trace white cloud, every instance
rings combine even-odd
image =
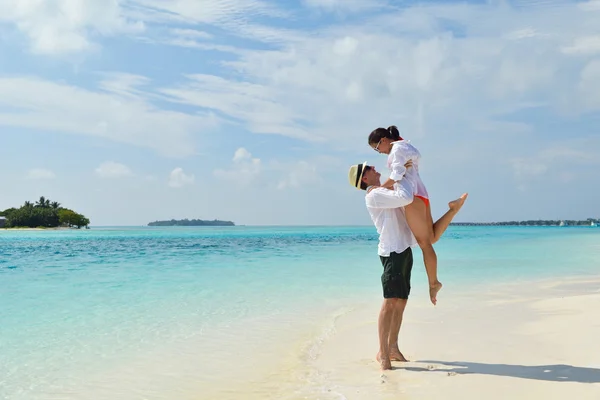
[[[233,161],[234,163],[238,163],[243,162],[246,160],[251,160],[252,156],[250,152],[249,152],[244,148],[238,148],[234,154]]]
[[[318,172],[318,165],[330,166],[335,162],[330,158],[316,158],[311,160],[289,161],[284,161],[272,160],[265,163],[261,159],[254,157],[246,148],[238,148],[235,152],[233,157],[231,166],[227,169],[216,169],[213,174],[218,178],[229,180],[240,186],[248,186],[260,184],[263,189],[267,187],[280,190],[291,189],[303,189],[309,186],[315,185],[323,181]],[[340,166],[336,162],[335,167]]]
[[[328,11],[336,11],[357,12],[372,9],[380,8],[385,6],[385,2],[378,0],[303,0],[304,5]]]
[[[593,111],[596,110],[600,110],[600,58],[591,61],[583,68],[578,86],[579,92],[579,103],[587,110]]]
[[[10,24],[27,37],[32,51],[41,54],[57,54],[78,52],[97,47],[99,43],[92,40],[103,36],[130,35],[138,35],[153,25],[175,23],[180,26],[193,25],[198,23],[215,25],[235,35],[260,41],[279,42],[293,38],[293,31],[250,22],[255,17],[265,17],[276,18],[287,17],[289,13],[271,3],[258,0],[186,0],[171,1],[155,0],[50,0],[46,1],[32,0],[5,0],[0,3],[0,21]],[[205,32],[179,27],[170,29],[171,33],[180,38],[173,43],[193,43],[197,39],[208,39],[212,36]]]
[[[55,179],[56,177],[55,173],[53,171],[46,169],[39,168],[35,168],[28,171],[27,178],[29,179],[36,180],[40,180]]]
[[[253,132],[277,134],[305,140],[358,143],[370,129],[385,122],[400,124],[415,136],[429,135],[451,126],[458,131],[471,131],[475,125],[492,124],[504,115],[522,109],[522,105],[534,103],[560,111],[564,109],[577,113],[597,106],[590,100],[584,109],[576,107],[578,76],[572,72],[584,67],[582,61],[563,55],[564,48],[589,48],[597,34],[591,27],[600,22],[600,13],[588,11],[569,3],[557,2],[550,5],[528,4],[519,9],[493,3],[483,5],[438,3],[392,9],[376,16],[367,16],[364,22],[319,28],[318,35],[299,31],[283,31],[274,25],[262,26],[253,22],[258,19],[288,18],[288,13],[268,2],[235,0],[198,2],[193,0],[170,2],[155,0],[132,0],[129,4],[144,7],[126,7],[127,14],[154,24],[166,24],[166,32],[173,36],[161,40],[188,47],[232,52],[237,59],[223,62],[222,76],[203,73],[188,74],[181,81],[157,87],[144,76],[115,73],[102,82],[100,92],[29,78],[0,79],[0,90],[6,94],[6,105],[21,104],[29,113],[0,115],[0,124],[48,129],[96,136],[153,148],[169,155],[189,155],[195,152],[191,131],[205,131],[218,123],[212,112],[221,114]],[[243,49],[212,42],[211,33],[185,27],[197,23],[217,25],[227,33],[269,41],[271,36],[281,45],[264,50]],[[197,107],[200,115],[168,111],[153,105],[154,98]],[[309,0],[307,5],[322,8],[349,7],[367,3],[362,1]],[[122,5],[116,15],[126,15]],[[43,93],[57,93],[51,100]],[[458,30],[458,34],[450,33],[448,26]],[[576,25],[567,21],[583,21]]]
[[[507,39],[516,40],[526,39],[535,37],[540,35],[539,34],[535,29],[529,28],[524,28],[522,29],[518,29],[508,33],[503,36]]]
[[[290,14],[281,8],[276,6],[274,2],[269,2],[257,0],[204,0],[200,2],[196,0],[183,0],[168,2],[157,0],[136,0],[137,4],[153,8],[158,14],[153,15],[151,19],[193,25],[200,23],[214,25],[225,30],[224,34],[239,36],[249,39],[264,42],[278,42],[301,39],[295,32],[284,28],[275,27],[252,22],[256,18],[279,18],[286,17]]]
[[[600,35],[595,35],[591,36],[587,36],[576,38],[571,45],[562,47],[563,53],[568,54],[588,55],[592,55],[600,52]]]
[[[290,107],[278,103],[277,99],[280,95],[277,87],[270,88],[263,85],[237,81],[230,81],[220,77],[202,74],[188,76],[189,80],[183,84],[173,88],[160,90],[175,101],[221,112],[248,126],[251,130],[263,133],[271,133],[306,139],[311,138],[304,129],[293,125],[297,117],[296,112]]]
[[[583,2],[582,2],[577,5],[583,10],[586,11],[600,11],[600,0],[591,0]]]
[[[333,49],[334,53],[340,56],[349,56],[353,55],[357,51],[359,43],[357,39],[351,36],[347,36],[340,39],[335,40],[333,44]]]
[[[283,10],[278,8],[271,3],[259,0],[202,0],[202,2],[195,0],[181,0],[175,1],[153,0],[136,0],[135,3],[152,8],[162,13],[160,17],[174,19],[179,22],[187,22],[191,24],[200,23],[216,24],[228,21],[244,24],[248,23],[249,17],[256,16],[278,17],[286,14]]]
[[[145,39],[152,43],[160,44],[193,49],[209,51],[217,51],[225,53],[240,54],[244,52],[243,49],[231,46],[215,44],[203,39],[199,40],[190,37],[175,35],[167,38],[163,37],[151,39]]]
[[[571,171],[576,167],[581,166],[586,167],[600,165],[600,160],[595,149],[600,148],[600,141],[596,139],[583,139],[585,140],[560,141],[562,142],[548,144],[545,148],[526,157],[514,158],[510,160],[515,176],[518,180],[525,181],[540,177],[546,175],[550,176],[551,181],[558,179],[563,182],[571,181],[576,175]]]
[[[307,161],[300,161],[291,165],[283,167],[284,177],[278,184],[277,188],[281,190],[288,189],[302,189],[309,185],[313,185],[321,181],[320,177],[317,172],[317,168],[315,164]]]
[[[170,174],[169,178],[168,185],[173,188],[182,188],[182,187],[194,184],[195,180],[195,176],[193,174],[187,175],[182,168],[177,167]]]
[[[522,159],[521,158],[510,160],[516,177],[519,178],[524,178],[524,179],[536,176],[541,175],[547,172],[548,166],[544,163],[538,160]]]
[[[235,152],[232,161],[232,167],[226,170],[221,169],[217,169],[213,172],[216,177],[234,181],[240,185],[246,186],[252,184],[260,175],[263,169],[262,163],[259,158],[253,158],[251,153],[244,148],[238,148]]]
[[[137,90],[137,85],[148,82],[144,77],[122,74],[112,74],[113,80],[108,79],[100,83],[104,91],[93,91],[70,85],[57,83],[37,78],[18,77],[10,78],[0,78],[0,126],[10,126],[30,128],[53,132],[58,132],[99,137],[119,142],[150,148],[169,156],[187,156],[195,153],[192,132],[198,130],[208,130],[216,126],[217,120],[211,115],[198,113],[194,115],[159,108],[150,101],[155,95]],[[2,106],[20,110],[16,112],[3,111]]]
[[[184,38],[199,39],[210,39],[215,36],[204,31],[193,29],[171,29],[170,32],[172,35],[177,36]]]
[[[138,87],[150,85],[151,81],[146,77],[132,74],[115,72],[117,73],[106,73],[100,74],[106,78],[99,83],[99,88],[107,92],[128,98],[132,100],[140,99],[144,97],[146,93]]]
[[[593,26],[600,26],[600,13],[583,12],[574,4],[558,2],[549,5],[525,5],[520,9],[494,3],[479,5],[442,3],[397,9],[357,24],[346,24],[321,30],[317,38],[308,34],[303,42],[291,41],[275,50],[246,50],[237,54],[238,60],[223,64],[235,73],[235,79],[201,74],[186,75],[187,79],[161,91],[179,102],[222,113],[253,132],[275,134],[315,141],[328,140],[340,146],[358,146],[370,130],[380,125],[399,124],[413,137],[473,131],[480,125],[492,126],[512,113],[529,108],[532,104],[556,112],[583,113],[587,108],[578,106],[578,69],[584,68],[583,60],[565,56],[562,49],[577,38],[589,36],[594,32]],[[459,30],[458,34],[451,33],[446,26]],[[576,26],[569,21],[581,21]]]
[[[203,50],[218,51],[237,54],[244,50],[232,46],[217,44],[213,41],[221,39],[218,36],[216,39],[214,35],[204,31],[193,29],[178,29],[170,29],[167,35],[163,33],[144,38],[144,40],[150,43],[161,44],[194,49]]]
[[[130,177],[134,175],[130,168],[123,164],[111,161],[108,161],[103,163],[98,167],[95,170],[96,175],[102,178],[117,178]]]
[[[138,32],[144,28],[142,22],[131,21],[126,17],[120,1],[92,0],[51,0],[47,1],[27,0],[2,0],[0,4],[0,22],[4,21],[15,25],[19,31],[26,35],[31,43],[31,48],[34,52],[50,54],[63,53],[85,50],[93,46],[88,37],[96,34],[107,35],[113,35],[125,32]]]

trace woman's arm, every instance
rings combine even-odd
[[[393,174],[393,170],[392,173],[388,179],[381,185],[381,187],[392,190],[394,189],[394,184],[399,181],[404,177],[404,173],[408,170],[407,169],[411,167],[413,163],[412,160],[408,160],[403,165],[404,172],[401,178],[396,181],[396,180],[392,179]]]
[[[412,161],[410,152],[404,151],[406,150],[402,144],[397,144],[392,147],[390,154],[391,161],[390,166],[391,171],[389,179],[385,183],[392,182],[396,182],[401,180],[404,176],[407,170],[406,166],[407,162]]]
[[[412,203],[414,197],[413,190],[413,184],[409,177],[401,182],[392,190],[383,190],[373,189],[367,194],[366,198],[367,206],[373,208],[393,208],[404,207],[411,203]]]

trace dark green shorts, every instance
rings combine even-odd
[[[413,260],[412,250],[410,247],[401,253],[392,252],[389,257],[380,256],[381,262],[383,266],[383,273],[381,277],[384,298],[395,298],[408,299],[411,287],[410,283]]]

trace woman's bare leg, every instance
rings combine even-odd
[[[439,282],[437,275],[437,256],[432,245],[434,237],[433,225],[428,216],[430,214],[425,203],[422,199],[416,198],[411,204],[405,207],[405,213],[408,224],[422,251],[429,283],[430,299],[434,306],[437,302],[437,294],[443,285]]]
[[[449,203],[449,210],[433,224],[432,220],[431,209],[429,205],[427,207],[427,212],[428,222],[432,224],[433,228],[433,237],[432,244],[435,244],[440,238],[446,230],[456,215],[462,207],[468,195],[469,194],[465,193],[459,198]]]

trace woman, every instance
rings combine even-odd
[[[408,141],[402,139],[396,126],[391,126],[387,128],[377,128],[369,134],[368,142],[371,147],[380,153],[388,155],[388,167],[391,171],[390,178],[381,186],[393,190],[393,185],[404,177],[407,170],[405,166],[408,162],[412,162],[412,167],[415,171],[416,185],[414,193],[414,201],[409,205],[405,207],[406,220],[422,251],[429,284],[430,299],[433,304],[437,304],[437,293],[442,289],[442,283],[438,280],[437,271],[437,256],[432,245],[437,242],[452,220],[464,203],[467,197],[467,193],[463,194],[460,198],[449,203],[449,211],[437,221],[433,223],[428,192],[419,174],[420,152]]]

